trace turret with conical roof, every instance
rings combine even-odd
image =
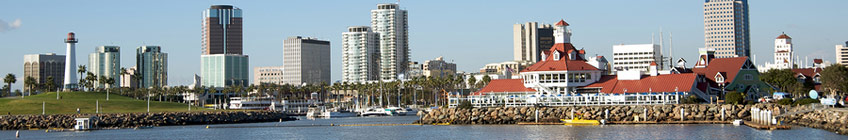
[[[571,32],[567,29],[568,23],[561,19],[558,23],[555,24],[554,29],[554,33],[555,43],[570,43]]]

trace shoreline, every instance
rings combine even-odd
[[[492,124],[507,125],[519,125],[519,122],[533,122],[524,124],[541,123],[559,123],[561,119],[570,119],[571,111],[574,110],[575,115],[590,120],[606,120],[607,124],[618,125],[641,124],[730,124],[731,121],[739,119],[746,121],[751,119],[750,108],[757,108],[773,111],[775,116],[786,113],[804,112],[775,118],[785,125],[794,125],[825,130],[843,135],[848,135],[848,110],[826,109],[811,111],[808,106],[788,106],[773,104],[739,105],[693,104],[677,104],[675,105],[628,105],[606,106],[578,106],[556,107],[501,107],[465,109],[447,108],[437,109],[425,114],[412,123],[431,124],[448,123],[452,125],[488,125]],[[537,109],[539,113],[536,115]]]
[[[78,117],[85,117],[96,116],[98,119],[91,122],[98,129],[117,129],[136,128],[152,126],[170,126],[193,125],[224,124],[288,121],[297,120],[296,118],[290,117],[283,113],[267,111],[207,111],[205,112],[165,112],[143,113],[124,113],[102,114],[62,114],[40,115],[4,115],[0,116],[0,130],[59,130],[72,129],[76,123],[74,119]]]

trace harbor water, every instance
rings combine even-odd
[[[321,119],[310,120],[305,118],[295,121],[240,124],[229,124],[207,125],[172,126],[155,127],[146,129],[128,129],[102,130],[79,132],[46,132],[42,130],[21,130],[19,139],[322,139],[470,139],[802,139],[806,140],[825,139],[848,139],[848,136],[838,134],[824,130],[795,126],[790,130],[758,130],[743,126],[736,126],[728,124],[699,124],[637,125],[576,126],[554,125],[448,125],[442,126],[420,125],[399,125],[412,123],[418,116],[399,116],[397,117],[360,117]],[[15,131],[0,131],[0,139],[15,139]]]

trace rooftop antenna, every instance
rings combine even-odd
[[[669,53],[669,67],[670,65],[669,69],[670,68],[674,67],[672,65],[674,64],[673,59],[674,58],[673,55],[673,32],[670,32],[669,38],[670,42]]]

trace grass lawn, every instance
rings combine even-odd
[[[50,92],[31,96],[8,98],[0,98],[0,114],[4,115],[8,113],[15,114],[42,114],[42,101],[46,104],[45,114],[71,114],[76,113],[76,109],[79,108],[81,113],[95,113],[96,109],[96,105],[98,101],[101,109],[101,113],[118,113],[141,112],[147,112],[147,100],[138,100],[128,97],[115,94],[110,94],[110,100],[106,101],[106,92],[60,92],[61,99],[56,100],[56,92]],[[166,102],[150,101],[150,112],[184,112],[188,111],[188,105],[180,103]],[[209,111],[210,109],[201,108],[193,105],[191,111]]]

